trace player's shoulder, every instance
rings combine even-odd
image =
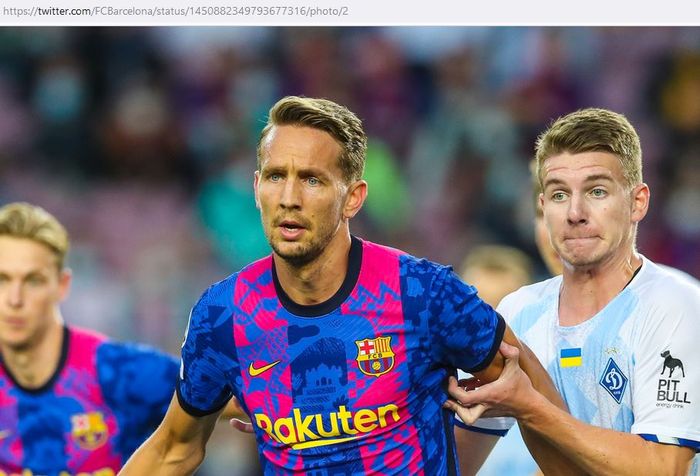
[[[677,269],[655,263],[642,255],[642,267],[637,275],[630,284],[630,290],[636,293],[640,299],[650,303],[656,302],[665,304],[663,306],[684,307],[690,306],[697,309],[700,304],[700,285],[696,279]]]
[[[106,335],[97,331],[73,325],[66,325],[66,334],[68,337],[68,349],[69,363],[74,360],[92,361],[101,349],[113,341]]]
[[[401,274],[404,276],[411,276],[418,277],[427,276],[431,278],[437,276],[444,276],[453,271],[452,266],[442,264],[425,257],[421,257],[399,250],[395,250],[399,261]],[[394,249],[387,248],[389,251]]]
[[[145,368],[156,365],[168,365],[172,363],[177,363],[177,359],[173,356],[153,346],[148,344],[130,341],[121,341],[113,339],[107,339],[101,343],[98,349],[98,363],[102,364],[106,364],[110,362],[124,363],[128,361],[133,362],[141,362]]]
[[[558,295],[562,280],[562,276],[558,275],[548,279],[524,286],[504,297],[501,301],[498,307],[498,312],[502,314],[514,314],[527,307],[539,303],[544,302]]]

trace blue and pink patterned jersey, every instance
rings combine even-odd
[[[264,474],[353,475],[425,474],[438,475],[456,474],[452,413],[442,409],[447,378],[457,367],[473,371],[487,367],[497,351],[505,326],[503,320],[477,296],[475,289],[461,282],[451,269],[353,237],[347,274],[339,291],[326,302],[310,306],[299,306],[286,295],[277,280],[272,256],[254,263],[208,289],[194,307],[183,349],[178,398],[181,406],[196,417],[220,410],[234,394],[253,420]]]
[[[162,419],[172,396],[177,379],[178,365],[176,359],[146,347],[112,342],[100,334],[73,327],[65,327],[61,357],[56,371],[47,383],[40,388],[28,389],[19,385],[0,360],[0,476],[74,476],[113,476],[134,450],[150,435]]]

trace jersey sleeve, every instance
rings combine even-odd
[[[195,305],[191,312],[183,346],[177,390],[178,402],[185,411],[194,416],[204,416],[218,411],[224,407],[233,394],[230,384],[231,373],[236,371],[238,365],[235,358],[235,346],[233,337],[232,314],[230,308],[215,297],[222,292],[214,285],[206,291]]]
[[[98,348],[97,355],[98,378],[105,401],[115,413],[121,429],[117,444],[123,454],[129,455],[151,434],[162,420],[174,393],[178,370],[178,362],[175,358],[148,346],[111,342],[105,342]]]
[[[690,447],[700,451],[700,367],[696,353],[700,337],[700,289],[692,285],[682,288],[683,294],[674,292],[674,297],[655,298],[653,307],[649,308],[647,319],[641,330],[634,353],[636,364],[631,384],[634,419],[631,431],[647,440]]]
[[[472,425],[467,425],[460,419],[458,415],[455,415],[455,425],[460,428],[471,431],[504,437],[513,426],[516,422],[515,418],[509,417],[500,417],[480,418]],[[497,308],[497,312],[503,317],[506,322],[510,322],[513,314],[513,310],[511,304],[510,295],[503,299]],[[458,369],[458,380],[465,379],[472,377],[473,375]]]
[[[472,373],[485,369],[491,363],[501,343],[505,329],[505,322],[490,306],[480,299],[475,288],[466,284],[448,267],[434,265],[436,271],[430,287],[428,309],[430,313],[430,321],[431,349],[436,360]]]

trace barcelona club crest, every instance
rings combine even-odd
[[[108,429],[102,413],[98,412],[91,412],[71,416],[72,429],[71,433],[73,439],[77,445],[86,450],[93,450],[100,447],[107,441]]]
[[[395,362],[395,355],[391,348],[391,337],[378,337],[374,339],[366,339],[355,341],[358,348],[357,360],[359,369],[366,375],[378,377],[392,370]]]

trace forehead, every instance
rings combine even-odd
[[[612,153],[595,151],[578,153],[573,154],[566,152],[547,158],[542,165],[541,175],[544,187],[553,182],[584,182],[594,178],[607,177],[611,180],[623,184],[624,176],[621,163],[618,157]]]
[[[271,128],[263,143],[261,153],[261,168],[272,167],[319,167],[340,170],[339,158],[342,153],[342,148],[332,136],[324,131],[306,126],[282,125]]]
[[[0,272],[9,273],[23,273],[53,268],[56,266],[56,255],[46,246],[33,240],[0,235]]]

